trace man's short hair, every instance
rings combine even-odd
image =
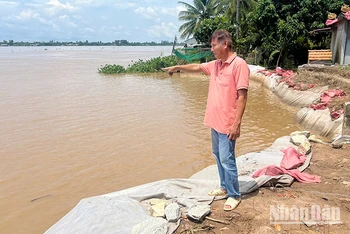
[[[216,39],[219,43],[224,43],[226,40],[228,44],[228,46],[231,50],[232,48],[232,38],[229,32],[225,30],[218,30],[216,31],[212,34],[211,41]]]

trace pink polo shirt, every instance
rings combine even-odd
[[[209,90],[206,111],[204,120],[204,124],[214,129],[218,132],[225,134],[229,134],[229,127],[231,127],[234,122],[236,114],[236,108],[238,95],[237,90],[242,89],[248,89],[250,71],[246,62],[235,53],[224,62],[217,60],[200,64],[201,69],[206,75],[210,76]]]

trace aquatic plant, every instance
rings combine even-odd
[[[106,65],[98,69],[98,70],[100,73],[111,74],[121,73],[125,73],[126,69],[123,66],[114,64],[113,65],[107,64]]]
[[[175,57],[177,56],[161,56],[153,58],[146,60],[144,60],[140,59],[130,64],[126,68],[122,67],[124,66],[112,64],[114,65],[107,64],[97,70],[101,73],[110,74],[131,73],[150,73],[157,72],[161,71],[162,68],[170,66],[173,66],[179,63],[179,60]]]

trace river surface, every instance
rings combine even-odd
[[[83,198],[99,195],[162,179],[173,178],[186,178],[215,162],[211,154],[210,130],[203,123],[208,87],[208,77],[198,74],[175,74],[171,78],[165,73],[137,75],[101,75],[96,69],[105,64],[118,64],[126,66],[133,61],[171,54],[171,47],[0,47],[0,224],[0,233],[42,233],[66,214]],[[238,156],[249,152],[261,150],[271,145],[276,138],[287,135],[300,128],[294,121],[294,109],[287,107],[259,83],[251,81],[247,107],[242,125],[241,137],[237,142],[236,152]]]

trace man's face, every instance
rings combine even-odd
[[[222,59],[224,57],[223,54],[224,56],[226,51],[227,45],[227,41],[221,42],[220,43],[217,39],[213,39],[211,42],[211,50],[216,58],[218,59]]]

